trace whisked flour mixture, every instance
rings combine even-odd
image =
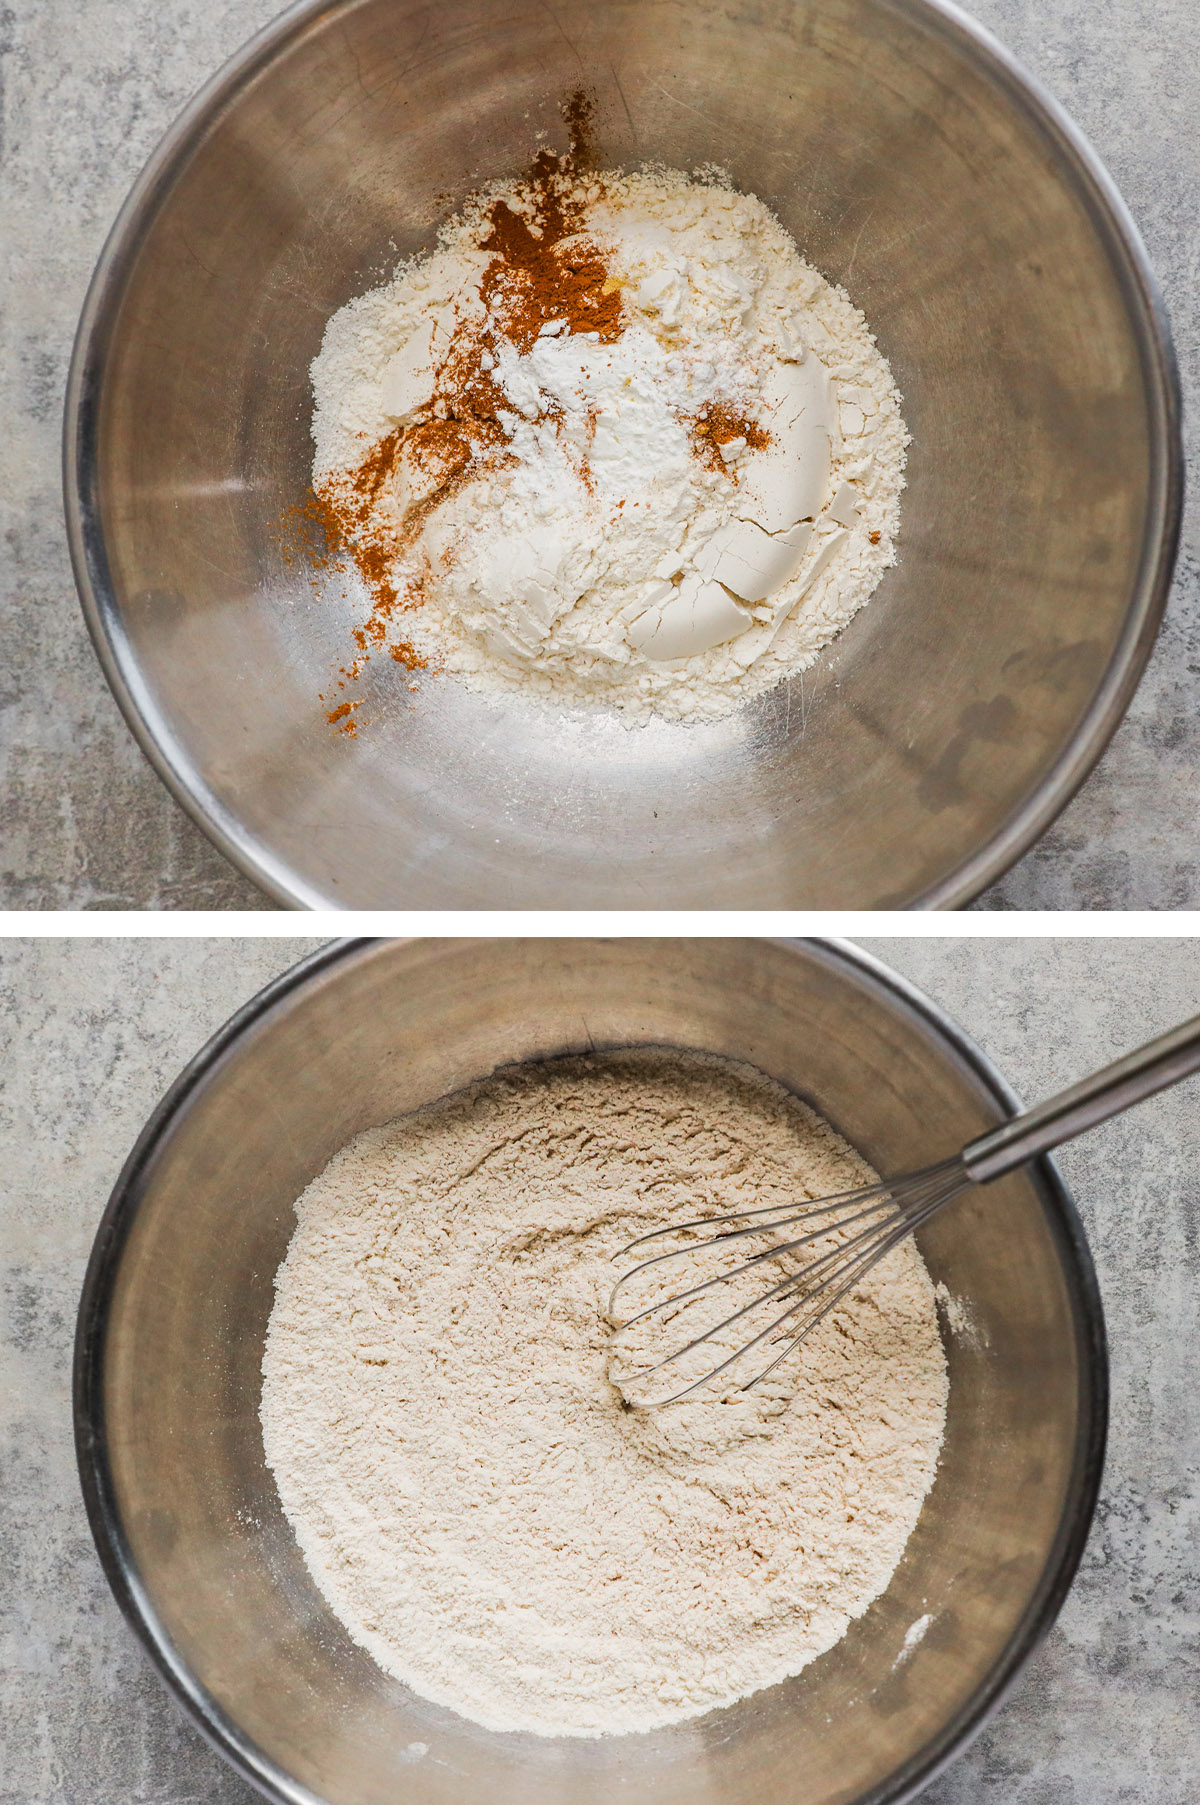
[[[893,1574],[935,1473],[948,1384],[929,1276],[911,1243],[890,1254],[764,1389],[735,1397],[712,1392],[659,1412],[631,1411],[611,1384],[604,1307],[612,1280],[610,1255],[633,1236],[674,1218],[832,1193],[873,1177],[852,1150],[810,1111],[756,1071],[697,1055],[643,1049],[516,1068],[350,1143],[298,1200],[296,1232],[278,1274],[263,1368],[262,1421],[266,1454],[313,1578],[354,1639],[417,1692],[493,1729],[584,1736],[651,1729],[718,1707],[796,1673],[841,1637]]]
[[[528,178],[490,186],[443,227],[435,253],[403,263],[390,283],[347,304],[331,321],[314,368],[314,488],[334,539],[347,548],[375,606],[355,632],[359,656],[342,673],[347,696],[373,652],[453,672],[474,688],[612,710],[627,720],[716,718],[807,665],[867,599],[894,556],[906,438],[896,386],[861,313],[801,259],[789,234],[758,198],[736,192],[718,172],[594,172],[581,155],[582,103],[575,99],[573,152],[539,155]],[[354,697],[330,711],[350,727]]]

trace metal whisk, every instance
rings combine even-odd
[[[988,1183],[1200,1070],[1200,1015],[969,1144],[959,1154],[919,1172],[782,1210],[778,1206],[732,1212],[675,1224],[637,1238],[613,1257],[619,1261],[657,1241],[676,1236],[682,1243],[639,1261],[616,1282],[608,1302],[616,1349],[637,1325],[686,1322],[704,1300],[731,1287],[751,1295],[662,1357],[615,1377],[629,1403],[646,1409],[676,1402],[707,1385],[761,1348],[769,1362],[735,1388],[746,1391],[771,1375],[879,1260],[966,1189]],[[649,1287],[664,1263],[685,1260],[716,1268],[683,1289],[658,1297],[618,1322],[617,1297],[639,1279]],[[663,1373],[670,1388],[664,1396],[638,1396],[639,1388]],[[767,1244],[741,1258],[755,1236]],[[761,1288],[764,1271],[774,1281]]]

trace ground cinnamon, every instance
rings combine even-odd
[[[610,343],[623,331],[622,295],[606,264],[601,246],[580,227],[586,201],[578,182],[581,164],[590,158],[591,103],[582,90],[571,96],[563,110],[569,133],[569,150],[562,156],[539,152],[522,187],[528,218],[500,198],[490,206],[480,246],[493,254],[480,280],[480,297],[489,313],[486,322],[462,319],[436,372],[430,407],[405,429],[396,428],[371,447],[356,468],[335,472],[318,485],[300,513],[306,526],[318,528],[324,542],[312,560],[320,569],[349,558],[372,599],[372,613],[352,634],[361,655],[340,675],[354,682],[373,651],[386,646],[393,658],[411,670],[428,666],[408,642],[392,642],[390,630],[396,607],[417,605],[420,595],[411,591],[402,598],[396,586],[396,562],[418,536],[429,513],[480,469],[502,461],[508,435],[499,416],[512,406],[489,370],[499,336],[526,353],[548,323]],[[403,508],[397,494],[404,467],[421,479],[422,498]],[[331,722],[347,724],[345,704],[328,712]]]
[[[524,354],[529,351],[545,325],[564,322],[567,333],[595,333],[601,342],[611,342],[621,335],[624,323],[620,286],[610,274],[601,245],[580,228],[584,201],[575,189],[578,174],[569,155],[561,160],[544,151],[534,162],[528,189],[534,216],[529,220],[503,200],[494,201],[481,248],[494,254],[481,279],[481,296],[487,306],[499,314],[504,336]]]
[[[744,413],[723,402],[709,402],[695,414],[686,417],[695,454],[706,467],[735,475],[722,456],[722,448],[741,441],[752,450],[763,450],[772,442],[770,433]]]

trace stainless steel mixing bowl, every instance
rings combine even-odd
[[[80,327],[65,419],[67,512],[77,578],[99,655],[131,725],[161,776],[226,854],[280,901],[318,907],[657,908],[877,907],[963,903],[997,875],[1046,827],[1097,758],[1129,701],[1157,630],[1173,559],[1182,484],[1177,392],[1165,318],[1135,230],[1108,178],[1063,113],[963,14],[928,0],[560,0],[305,0],[229,63],[168,135],[133,191],[100,262]],[[776,210],[812,263],[851,292],[896,372],[912,437],[899,566],[815,669],[720,724],[628,731],[611,718],[562,720],[426,679],[416,698],[392,661],[377,657],[357,685],[370,726],[353,741],[330,728],[318,697],[351,654],[345,601],[316,594],[280,539],[284,512],[303,495],[311,462],[309,368],[329,316],[405,254],[431,245],[438,220],[482,180],[523,169],[540,128],[562,145],[561,99],[581,84],[596,92],[599,153],[607,165],[720,163]]]
[[[1051,1160],[959,1203],[919,1236],[931,1274],[967,1305],[969,1331],[946,1335],[951,1382],[947,1437],[936,1480],[891,1585],[837,1646],[793,1680],[667,1732],[593,1740],[493,1734],[413,1695],[352,1644],[311,1582],[265,1466],[258,1415],[265,1327],[298,1193],[352,1135],[518,1060],[611,1045],[664,1042],[747,1059],[808,1098],[884,1171],[920,1165],[1008,1116],[1016,1100],[978,1051],[920,994],[853,948],[814,942],[622,939],[353,942],[323,950],[258,996],[199,1054],[154,1114],[121,1176],[96,1241],[79,1314],[75,1402],[79,1459],[88,1511],[110,1582],[165,1679],[218,1748],[272,1799],[348,1805],[748,1805],[873,1805],[910,1796],[990,1712],[1062,1602],[1084,1542],[1099,1480],[1107,1411],[1102,1309],[1078,1218]],[[907,1648],[906,1631],[928,1615],[926,1635]]]

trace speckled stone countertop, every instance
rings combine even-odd
[[[230,1013],[317,941],[180,940],[0,941],[0,1020],[12,1075],[0,1106],[0,1557],[6,1577],[0,1589],[0,1805],[249,1805],[254,1795],[184,1722],[154,1676],[107,1590],[87,1527],[74,1469],[69,1383],[74,1314],[88,1250],[109,1190],[147,1114],[176,1072]],[[1113,1383],[1109,1454],[1100,1507],[1079,1575],[1058,1621],[1002,1710],[968,1752],[922,1796],[932,1805],[1195,1805],[1200,1764],[1200,1645],[1196,1636],[1200,1563],[1200,1250],[1196,1196],[1200,1157],[1199,1079],[1065,1149],[1060,1160],[1090,1234],[1108,1315]],[[862,943],[930,992],[982,1045],[1027,1099],[1046,1094],[1195,1011],[1200,1003],[1200,943],[1181,940],[897,939]]]
[[[12,0],[0,10],[6,144],[0,227],[7,248],[1,316],[0,395],[7,430],[0,437],[4,657],[0,719],[0,794],[6,826],[0,853],[0,905],[19,908],[251,908],[268,906],[256,888],[225,862],[172,800],[136,747],[101,676],[76,603],[61,519],[58,448],[61,399],[74,328],[93,263],[126,190],[161,134],[203,79],[277,11],[275,0]],[[1167,295],[1188,397],[1200,378],[1194,196],[1200,188],[1200,13],[1192,0],[979,0],[973,10],[1055,93],[1089,135],[1132,207]],[[977,906],[992,908],[1181,908],[1200,903],[1200,712],[1196,704],[1200,651],[1200,503],[1192,498],[1175,592],[1161,639],[1133,707],[1100,766],[1052,830]]]

